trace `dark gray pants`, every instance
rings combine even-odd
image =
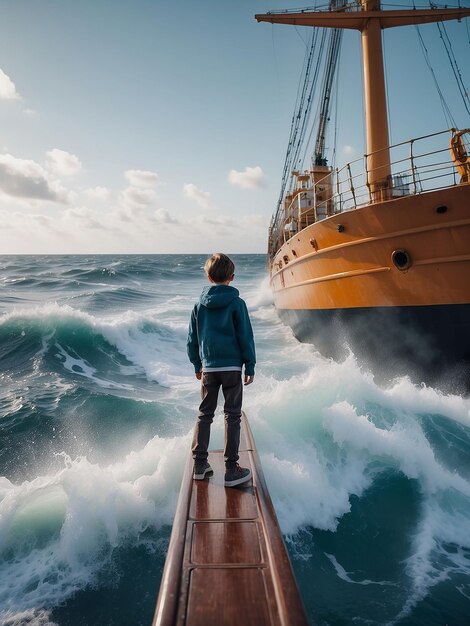
[[[193,459],[197,461],[205,461],[208,456],[208,449],[210,437],[210,429],[217,406],[218,394],[221,386],[225,401],[224,405],[225,425],[225,445],[224,454],[226,466],[232,466],[236,464],[239,458],[238,453],[240,438],[240,429],[242,398],[242,380],[240,371],[204,372],[202,378],[201,393],[202,401],[200,405],[195,427],[192,447]]]

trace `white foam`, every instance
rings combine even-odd
[[[0,611],[0,626],[59,626],[50,620],[50,612],[40,609],[31,609],[24,611],[17,612],[7,611]]]
[[[453,575],[458,574],[468,578],[470,570],[470,536],[468,532],[468,510],[466,515],[454,514],[444,508],[435,501],[426,500],[422,508],[422,516],[413,540],[412,552],[406,561],[406,570],[410,580],[409,594],[402,608],[394,618],[388,623],[390,626],[398,623],[411,612],[414,607],[427,596],[432,587],[448,579]]]
[[[250,311],[254,311],[259,308],[268,306],[273,304],[273,294],[270,285],[269,277],[267,276],[261,280],[259,284],[257,284],[254,291],[248,290],[246,294],[240,294],[246,298],[247,305]]]
[[[183,467],[189,447],[189,436],[167,439],[153,437],[142,450],[129,453],[123,460],[104,467],[91,463],[84,457],[73,460],[63,453],[64,467],[58,472],[16,485],[4,478],[0,483],[0,548],[5,556],[14,551],[15,558],[2,561],[0,568],[0,606],[13,614],[35,608],[49,608],[62,602],[76,591],[94,583],[99,572],[108,563],[114,549],[121,545],[139,545],[147,528],[157,530],[172,521]]]
[[[444,489],[453,489],[470,498],[470,483],[460,476],[457,472],[449,471],[436,460],[432,447],[417,421],[402,419],[389,429],[376,427],[367,416],[358,414],[353,407],[346,401],[342,401],[335,404],[324,411],[324,428],[331,433],[335,441],[340,447],[347,446],[366,453],[369,458],[379,457],[392,466],[397,466],[408,478],[419,479],[421,487],[429,494]]]
[[[123,389],[132,390],[134,386],[103,379],[96,375],[97,370],[93,366],[77,355],[73,356],[56,341],[55,347],[58,351],[55,356],[60,359],[63,367],[67,370],[77,375],[93,380],[93,382],[104,388],[111,389]]]
[[[349,574],[340,564],[337,560],[334,555],[326,553],[325,552],[325,556],[329,559],[333,566],[339,578],[346,582],[351,584],[366,585],[375,585],[384,586],[388,585],[395,586],[395,584],[388,581],[374,581],[366,579],[356,581],[351,578]]]

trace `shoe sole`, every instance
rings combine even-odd
[[[224,482],[224,486],[227,487],[231,487],[239,485],[249,481],[252,477],[252,474],[250,470],[249,474],[241,478],[235,480],[229,481],[225,480]]]
[[[205,472],[198,474],[194,473],[192,477],[196,480],[203,480],[206,476],[210,476],[213,475],[213,470],[210,468],[207,469],[203,471]]]

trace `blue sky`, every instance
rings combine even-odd
[[[257,23],[253,14],[302,5],[278,0],[79,0],[11,0],[0,5],[0,253],[134,253],[209,252],[217,248],[229,252],[265,252],[267,226],[276,203],[299,76],[305,53],[308,29]],[[397,142],[447,127],[432,80],[425,65],[414,26],[385,32],[385,53],[391,112],[391,140]],[[344,39],[339,79],[338,162],[352,159],[363,154],[362,102],[359,33],[347,32]],[[439,81],[459,127],[470,125],[435,24],[421,30]],[[470,86],[468,23],[446,23],[465,85]]]

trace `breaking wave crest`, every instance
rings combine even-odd
[[[29,367],[31,357],[60,365],[63,371],[94,380],[97,385],[105,387],[114,387],[115,381],[102,379],[100,368],[125,374],[126,367],[133,366],[149,380],[167,386],[185,380],[190,372],[185,353],[186,324],[159,320],[159,311],[154,309],[147,313],[128,311],[110,318],[101,318],[65,305],[50,304],[31,309],[9,313],[0,318],[0,355],[6,368]],[[128,372],[133,375],[137,371],[132,369]]]
[[[12,621],[15,614],[37,607],[49,608],[58,605],[79,590],[93,585],[102,569],[108,566],[115,550],[124,546],[144,545],[148,550],[154,551],[158,548],[159,530],[165,525],[171,524],[186,449],[189,445],[188,437],[162,438],[155,436],[143,449],[131,452],[123,459],[107,466],[94,464],[84,457],[73,459],[62,454],[63,467],[57,472],[15,485],[5,478],[0,480],[0,553],[2,558],[0,568],[0,606],[11,615],[4,614],[3,619]]]

